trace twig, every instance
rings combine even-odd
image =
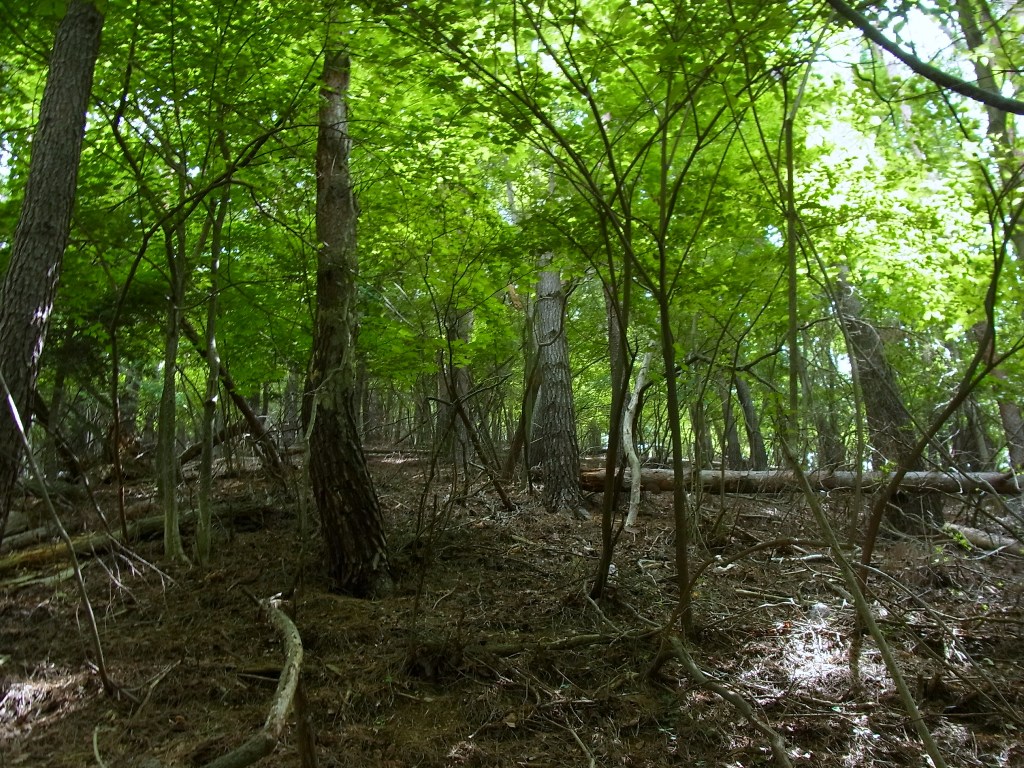
[[[33,475],[39,483],[44,504],[52,518],[62,540],[67,548],[74,572],[76,584],[87,616],[90,629],[90,635],[96,657],[96,667],[105,691],[108,695],[116,696],[119,690],[109,678],[104,659],[103,649],[93,608],[88,595],[81,569],[71,538],[60,520],[46,487],[44,476],[34,456],[26,434],[21,415],[1,370],[0,381],[13,420],[26,453],[26,457]],[[129,698],[134,699],[126,690],[122,692]]]
[[[94,729],[92,736],[93,753],[99,768],[107,768],[107,766],[100,755],[98,743],[98,734],[101,726],[97,725]]]

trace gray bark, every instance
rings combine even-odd
[[[310,435],[309,464],[310,479],[327,550],[329,574],[336,590],[358,596],[370,596],[390,586],[390,566],[381,510],[357,430],[355,412],[354,358],[358,321],[356,304],[358,263],[356,245],[357,206],[349,170],[350,146],[347,97],[351,67],[347,53],[329,47],[325,55],[317,147],[317,194],[316,227],[318,240],[317,297],[313,349],[307,392],[310,399],[304,414]]]
[[[538,279],[534,326],[541,386],[540,401],[538,406],[539,436],[543,448],[541,462],[545,479],[542,497],[544,506],[549,512],[568,511],[573,514],[579,514],[581,509],[579,486],[579,453],[576,429],[568,346],[564,325],[566,301],[561,279],[557,271],[544,268]],[[550,254],[543,261],[550,262]]]
[[[916,441],[912,418],[906,406],[894,372],[886,357],[882,340],[875,327],[863,319],[861,305],[852,286],[840,279],[837,286],[837,299],[845,325],[851,355],[855,358],[859,380],[855,382],[862,394],[872,455],[872,465],[879,470],[904,465]],[[896,527],[907,532],[915,532],[930,527],[941,527],[943,522],[941,504],[929,497],[911,495],[890,505],[889,521]],[[923,462],[918,459],[905,468],[911,471],[924,470]]]

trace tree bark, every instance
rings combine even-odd
[[[186,560],[180,532],[177,494],[178,470],[177,461],[177,403],[176,394],[177,372],[177,357],[184,304],[186,264],[184,260],[185,246],[185,224],[181,222],[165,232],[170,291],[167,301],[162,387],[160,400],[156,455],[158,469],[157,487],[165,518],[164,555],[175,562]]]
[[[623,444],[630,470],[634,476],[640,476],[642,471],[640,459],[636,449],[634,427],[637,419],[647,374],[653,354],[653,350],[648,350],[645,354],[637,374],[632,393],[624,415],[623,424]],[[630,489],[630,500],[625,525],[630,528],[635,524],[639,511],[641,496],[641,484],[633,484]]]
[[[317,193],[316,226],[318,240],[317,299],[312,357],[307,388],[306,422],[310,436],[310,479],[327,551],[329,575],[338,591],[367,598],[391,585],[388,552],[380,506],[361,445],[355,419],[354,359],[358,320],[356,305],[357,270],[356,227],[358,211],[349,171],[348,94],[350,63],[348,54],[335,48],[330,39],[325,54],[317,146]]]
[[[749,386],[741,376],[735,376],[734,381],[737,397],[740,403],[744,419],[744,425],[750,448],[750,468],[754,470],[764,470],[768,468],[768,458],[764,440],[761,430],[757,412]]]
[[[979,89],[991,94],[999,96],[1001,87],[991,62],[992,58],[999,57],[1006,58],[998,34],[991,34],[987,40],[979,16],[979,12],[972,0],[956,0],[956,16],[967,45],[973,55],[971,59]],[[1024,158],[1016,143],[1006,111],[995,104],[986,104],[987,125],[986,132],[995,150],[995,158],[1005,190],[997,191],[1007,199],[1013,199],[1011,187],[1021,185],[1020,166]],[[1019,403],[1009,399],[1003,385],[1007,378],[1005,371],[997,369],[990,374],[1001,382],[998,405],[1011,465],[1016,469],[1024,469],[1024,420]],[[1017,224],[1003,234],[1012,245],[1018,260],[1024,258],[1024,229]],[[984,0],[979,0],[980,15],[990,26],[992,15]],[[982,323],[974,329],[975,338],[981,338]],[[995,350],[990,348],[988,352],[991,360]]]
[[[855,383],[862,393],[870,443],[873,450],[872,465],[877,469],[889,466],[905,466],[906,460],[916,442],[912,418],[906,407],[894,372],[885,355],[882,339],[873,325],[863,319],[860,303],[852,286],[840,278],[837,287],[837,300],[845,325],[851,354],[856,360],[859,381]],[[927,527],[941,527],[943,523],[941,505],[929,497],[915,497],[911,496],[889,506],[889,520],[896,528],[908,532],[918,532]],[[924,469],[922,461],[918,458],[905,468],[910,471],[919,471]]]
[[[15,408],[28,419],[39,369],[39,360],[44,343],[69,235],[86,115],[104,19],[95,2],[71,1],[57,31],[32,148],[25,195],[14,237],[10,263],[0,293],[0,359]],[[6,405],[0,409],[0,542],[3,535],[21,465],[22,449],[14,418]]]
[[[720,388],[723,411],[723,430],[722,445],[724,465],[730,469],[744,469],[745,465],[740,444],[739,435],[732,395],[731,380],[727,380]]]
[[[473,457],[472,442],[467,432],[468,426],[459,418],[459,409],[468,410],[468,399],[472,386],[471,371],[462,361],[464,347],[468,345],[474,321],[473,311],[460,312],[454,305],[449,305],[442,320],[445,329],[446,349],[440,352],[438,390],[439,400],[437,433],[441,436],[445,448],[449,449],[453,462],[464,473]]]
[[[565,296],[559,272],[546,267],[541,271],[538,281],[535,309],[535,334],[541,386],[539,409],[540,442],[543,448],[541,462],[544,473],[543,504],[549,512],[567,511],[574,515],[580,514],[579,471],[580,467],[567,339],[565,333]],[[542,263],[551,262],[549,253],[542,259]]]
[[[799,491],[799,478],[794,472],[787,470],[751,471],[691,470],[684,473],[685,482],[699,484],[705,492],[718,493],[770,494]],[[1009,473],[975,473],[922,471],[907,473],[899,487],[910,493],[931,492],[957,494],[979,491],[1007,495],[1020,495],[1022,490],[1015,476]],[[813,490],[824,491],[854,490],[858,474],[850,471],[836,472],[820,471],[806,474]],[[644,490],[655,493],[672,491],[676,473],[669,469],[642,469],[641,486]],[[590,491],[602,491],[606,476],[604,469],[582,471],[580,478],[581,488]],[[886,472],[864,472],[860,486],[867,492],[883,487],[889,476]],[[623,483],[624,487],[632,488],[632,473],[627,471]]]

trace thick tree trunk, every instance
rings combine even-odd
[[[579,454],[569,360],[568,344],[565,332],[565,298],[559,272],[546,268],[539,275],[535,308],[535,334],[541,386],[539,409],[539,438],[543,447],[541,462],[544,473],[543,505],[550,512],[567,511],[577,516],[581,510],[579,483]],[[550,254],[543,260],[550,261]]]
[[[467,399],[473,386],[470,370],[461,362],[463,349],[469,342],[474,320],[473,311],[461,312],[451,305],[443,318],[447,348],[440,353],[438,392],[440,403],[438,411],[438,432],[455,465],[464,472],[473,456],[472,442],[465,423],[459,416],[459,408],[468,411],[469,407]]]
[[[313,493],[327,550],[329,573],[337,590],[359,596],[370,596],[390,585],[388,553],[380,507],[358,435],[354,409],[354,359],[357,330],[356,287],[357,268],[356,235],[357,206],[349,172],[350,138],[348,134],[347,97],[350,67],[348,54],[328,47],[325,56],[317,148],[317,195],[316,226],[318,241],[317,302],[313,348],[307,392],[312,401],[305,410],[310,429],[309,468]]]
[[[882,339],[874,327],[862,318],[861,306],[852,286],[840,279],[838,286],[838,300],[850,346],[850,353],[856,360],[860,389],[863,399],[870,443],[873,450],[872,463],[877,470],[888,466],[904,466],[904,460],[916,442],[911,415],[906,407],[893,370],[885,356]],[[898,529],[910,532],[919,532],[925,528],[943,526],[941,505],[932,496],[909,496],[890,506],[889,522]],[[918,459],[906,468],[910,471],[924,470],[923,463]]]
[[[40,358],[53,305],[70,228],[86,114],[104,18],[94,2],[71,1],[57,31],[32,147],[25,195],[14,237],[10,262],[0,293],[0,361],[15,407],[26,420],[30,417]],[[21,464],[22,448],[13,416],[6,405],[0,408],[0,542],[3,534]]]

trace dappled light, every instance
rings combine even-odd
[[[124,3],[73,0],[8,4],[0,30],[0,728],[0,765],[75,768],[422,767],[1015,768],[1024,764],[1024,229],[1024,0],[891,3],[658,0],[423,0]]]

